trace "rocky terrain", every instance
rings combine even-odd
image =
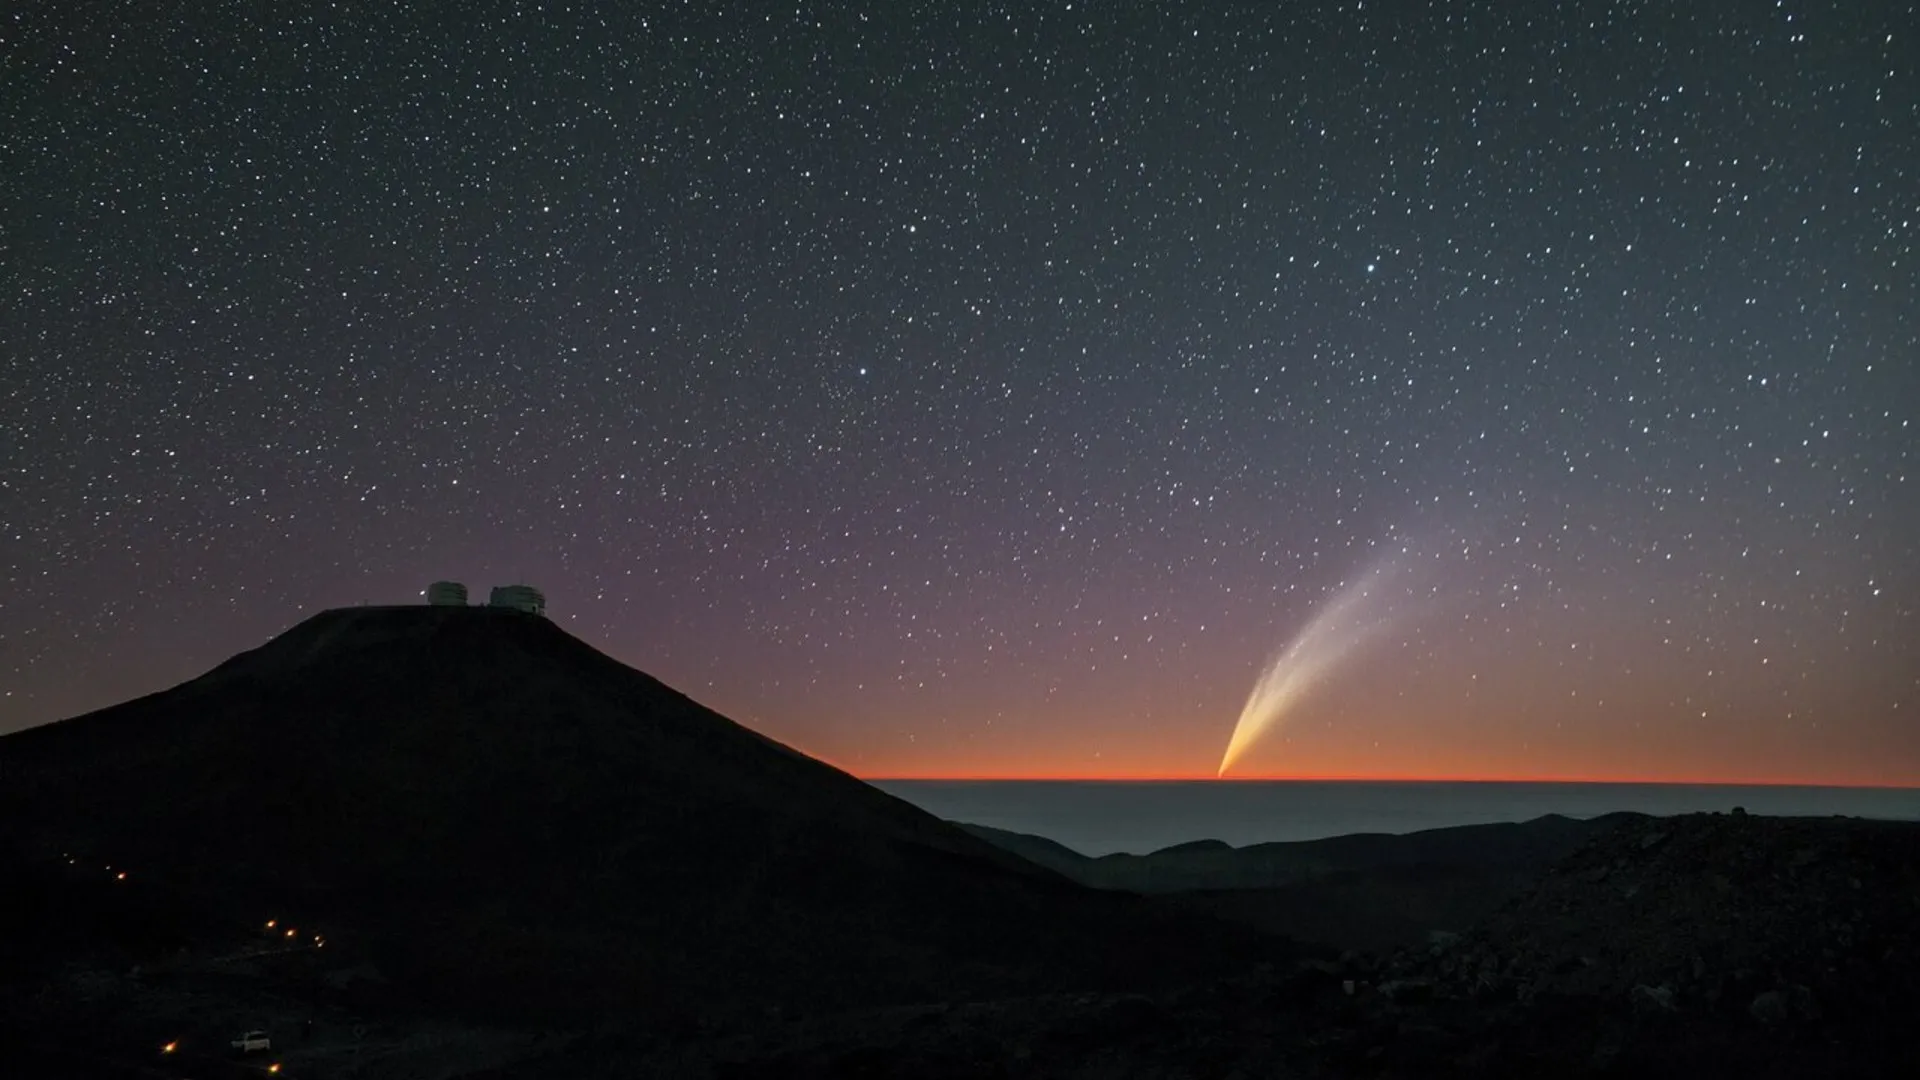
[[[1850,819],[1765,819],[1738,813],[1648,820],[1607,833],[1549,871],[1537,886],[1484,921],[1449,957],[1444,970],[1455,978],[1513,988],[1516,993],[1627,997],[1642,1007],[1681,1011],[1747,1011],[1760,1022],[1813,1021],[1830,1012],[1843,1016],[1876,1011],[1920,993],[1920,825]]]

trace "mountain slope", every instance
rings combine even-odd
[[[505,610],[410,607],[329,610],[179,688],[0,740],[0,814],[48,850],[76,850],[165,880],[249,919],[274,912],[325,926],[425,1003],[514,1020],[599,1014],[641,1019],[905,1000],[1189,977],[1255,958],[1267,945],[1235,929],[1078,887],[831,768],[737,725],[575,639],[543,619]]]

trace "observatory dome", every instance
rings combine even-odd
[[[491,591],[488,606],[499,608],[508,608],[538,615],[544,615],[546,601],[543,593],[535,587],[521,584],[495,586]]]
[[[447,581],[437,581],[428,586],[426,591],[427,603],[433,606],[466,606],[468,602],[468,592],[465,585],[459,582]]]

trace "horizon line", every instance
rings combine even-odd
[[[1737,787],[1785,787],[1912,791],[1920,789],[1920,780],[1905,783],[1890,781],[1845,781],[1802,779],[1715,779],[1711,780],[1544,776],[1510,777],[1393,776],[1359,775],[1262,775],[1222,777],[1203,773],[1158,776],[1022,775],[990,774],[926,774],[870,775],[846,771],[865,782],[1145,783],[1367,783],[1436,784],[1461,783],[1492,784],[1584,784],[1606,786]]]

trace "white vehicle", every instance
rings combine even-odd
[[[269,1050],[271,1046],[268,1034],[262,1030],[255,1030],[246,1032],[232,1041],[230,1046],[243,1053],[250,1053]]]

